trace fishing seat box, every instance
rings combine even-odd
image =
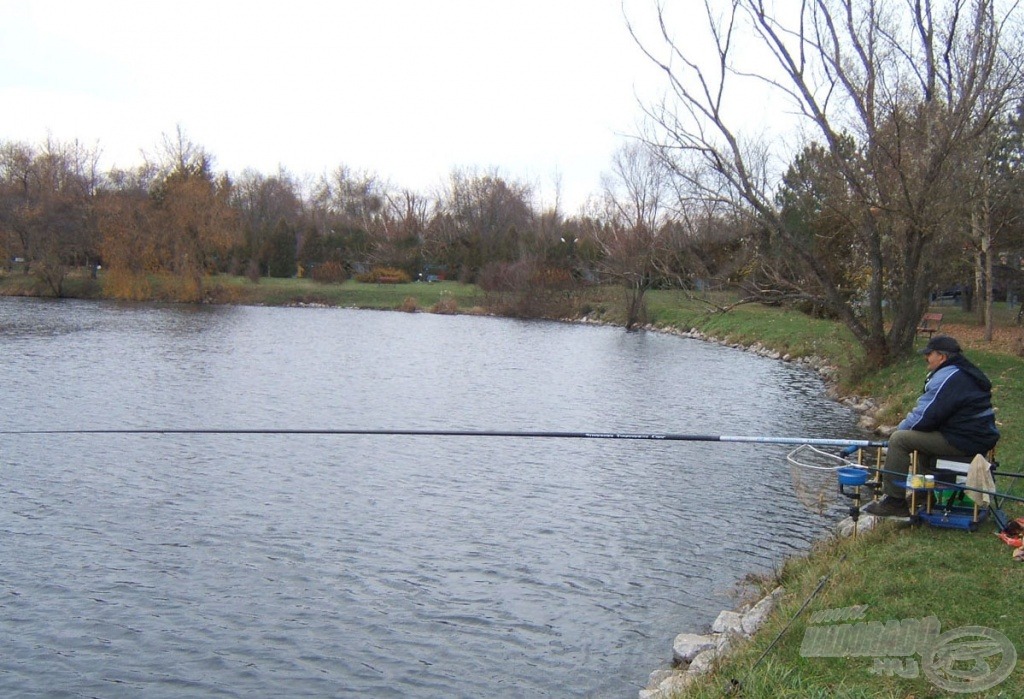
[[[910,485],[910,477],[899,484],[913,493],[911,519],[936,527],[976,531],[980,523],[987,519],[989,510],[970,498],[963,488],[970,464],[974,457],[944,457],[936,460],[935,469],[927,475],[935,475],[935,486],[930,488],[922,487],[915,488]],[[912,463],[916,465],[916,457]],[[916,469],[912,468],[912,474]]]

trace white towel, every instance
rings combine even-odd
[[[995,485],[991,473],[991,464],[979,453],[974,458],[969,466],[965,484],[967,488],[977,490],[968,490],[968,496],[987,507],[990,502],[990,494],[975,492],[979,490],[995,492]]]

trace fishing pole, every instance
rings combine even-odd
[[[177,435],[355,435],[402,436],[544,438],[635,440],[742,443],[760,444],[832,446],[837,447],[886,447],[886,442],[846,439],[824,439],[818,438],[684,434],[668,433],[533,431],[416,429],[315,429],[238,428],[69,428],[65,429],[44,429],[0,430],[2,435]]]
[[[807,608],[846,559],[848,553],[843,553],[841,557],[836,561],[828,572],[820,578],[816,586],[800,607],[757,659],[753,665],[747,670],[744,676],[744,681],[760,664],[772,650],[797,619]],[[733,677],[725,688],[725,694],[729,695],[742,690],[743,682]]]
[[[681,434],[676,433],[590,432],[549,431],[385,429],[249,428],[63,428],[59,429],[40,429],[0,430],[0,435],[249,435],[359,436],[417,436],[462,437],[543,438],[670,441],[737,443],[779,445],[801,445],[864,448],[878,448],[888,446],[886,441],[794,437]],[[1003,493],[975,491],[1014,500],[1024,500]],[[883,469],[860,466],[870,471],[887,472]]]

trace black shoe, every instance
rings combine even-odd
[[[864,513],[880,517],[909,517],[910,513],[906,499],[886,495],[881,500],[870,503],[862,509]]]

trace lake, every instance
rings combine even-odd
[[[735,587],[746,574],[769,572],[787,556],[806,550],[831,522],[801,507],[794,496],[783,447],[754,444],[574,439],[370,435],[0,434],[0,694],[9,697],[461,697],[635,697],[650,672],[669,660],[675,634],[704,630],[722,609],[736,606]],[[804,368],[695,340],[607,327],[476,317],[310,308],[188,307],[0,298],[0,430],[217,428],[631,432],[860,438],[854,413],[825,398],[821,379]]]

